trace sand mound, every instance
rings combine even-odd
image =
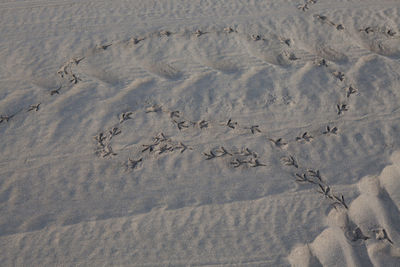
[[[314,257],[324,266],[396,266],[400,264],[399,246],[400,238],[399,220],[400,216],[398,199],[400,187],[400,173],[397,167],[400,163],[398,151],[392,154],[392,164],[385,167],[379,176],[367,176],[361,179],[358,183],[358,190],[360,194],[350,203],[348,211],[344,209],[333,209],[329,214],[327,218],[329,227],[322,232],[312,243],[307,246],[300,246],[293,249],[289,258],[293,266],[313,266],[311,261]]]
[[[106,266],[216,266],[399,266],[399,188],[400,152],[399,2],[386,0],[377,2],[333,1],[207,1],[174,0],[152,1],[9,1],[0,2],[0,230],[1,266],[101,265]]]

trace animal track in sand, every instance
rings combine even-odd
[[[358,184],[359,196],[349,203],[349,209],[332,209],[327,217],[327,228],[309,244],[298,246],[292,249],[289,260],[293,266],[312,266],[317,263],[327,266],[399,266],[400,262],[400,196],[398,192],[400,192],[400,150],[392,154],[391,158],[392,164],[385,167],[380,175],[363,177]]]
[[[197,46],[192,54],[193,58],[206,66],[225,72],[230,73],[237,71],[236,61],[240,62],[239,59],[231,58],[224,58],[208,55],[216,40],[220,43],[222,47],[215,47],[216,55],[221,55],[221,50],[225,50],[238,41],[244,41],[253,55],[261,59],[266,63],[281,66],[288,66],[298,62],[305,63],[309,61],[313,61],[317,55],[324,57],[332,61],[347,61],[346,56],[326,47],[316,50],[316,55],[313,55],[296,47],[292,39],[287,37],[284,38],[278,35],[264,36],[260,34],[250,34],[239,32],[235,29],[231,27],[227,27],[221,30],[206,31],[198,30],[194,32],[195,36],[200,37],[207,33],[207,38],[187,39],[183,38],[183,42]],[[185,37],[185,33],[173,33],[165,30],[155,34],[150,33],[141,37],[132,37],[125,41],[115,42],[104,45],[98,45],[96,49],[87,54],[80,57],[74,57],[63,65],[58,72],[61,78],[65,79],[73,85],[77,83],[83,79],[77,73],[81,61],[90,61],[94,55],[107,53],[112,44],[113,50],[123,47],[127,49],[143,46],[143,42],[149,43],[154,42],[161,42],[157,37],[163,36],[171,39],[175,39]],[[138,60],[140,67],[153,74],[168,79],[177,79],[181,78],[184,72],[176,66],[166,61],[156,61],[148,59]],[[87,74],[96,73],[104,73],[104,71],[87,70]],[[204,52],[202,46],[207,47],[207,51]]]
[[[259,56],[265,60],[265,62],[275,65],[283,66],[290,65],[303,59],[298,54],[294,47],[294,43],[290,38],[278,39],[271,41],[263,39],[262,35],[257,34],[253,36],[242,33],[240,37],[253,47],[254,54]],[[180,130],[184,131],[193,129],[197,126],[205,131],[210,127],[218,125],[218,122],[212,121],[201,120],[197,123],[193,122],[189,119],[182,117],[180,111],[168,111],[161,108],[161,106],[152,106],[145,110],[146,113],[162,112],[170,114],[175,126]],[[169,154],[170,152],[177,151],[182,153],[193,148],[181,142],[173,142],[161,137],[161,139],[155,139],[153,143],[143,145],[143,152],[156,156]],[[158,62],[150,61],[141,61],[145,62],[144,67],[147,71],[159,77],[169,80],[175,80],[179,79],[183,76],[183,72],[177,67],[165,61]],[[105,131],[106,134],[101,133],[96,137],[97,145],[101,147],[99,155],[103,157],[117,156],[118,149],[114,152],[110,142],[116,136],[122,132],[113,126],[110,131]],[[223,126],[236,131],[246,130],[246,133],[251,134],[259,133],[265,136],[267,140],[271,140],[275,146],[282,149],[286,148],[287,144],[296,140],[291,140],[285,141],[281,138],[273,139],[266,135],[255,125],[248,127],[242,127],[235,121],[230,120]],[[247,150],[230,161],[230,165],[234,167],[261,167],[266,165],[262,159],[256,157],[255,154]],[[72,86],[80,82],[78,64],[84,63],[87,57],[83,57],[78,59],[72,59],[67,65],[63,67],[60,76],[68,81]],[[316,49],[318,55],[331,61],[338,62],[343,62],[347,61],[346,55],[342,54],[327,46],[320,46]],[[239,69],[234,66],[229,69],[230,61],[222,62],[222,58],[216,61],[210,62],[209,66],[222,72],[234,72]],[[148,159],[144,156],[135,155],[126,161],[129,169],[135,170]],[[227,150],[222,146],[214,150],[207,153],[206,157],[214,158],[233,155],[233,151]],[[219,37],[212,33],[202,36],[204,32],[197,32],[193,33],[199,38],[192,38],[189,42],[195,42],[210,37]],[[128,119],[132,119],[133,112],[129,112],[120,114],[120,123],[129,124]],[[141,45],[151,39],[145,37],[141,38],[132,39],[130,44],[135,45]],[[320,186],[321,194],[328,199],[330,195],[330,187],[326,185]],[[99,53],[107,53],[114,49],[118,44],[111,46],[100,46]],[[313,133],[311,137],[306,131],[301,137],[302,140],[308,141],[318,136]],[[239,34],[237,30],[229,28],[225,30],[225,36]],[[304,182],[308,181],[310,174],[303,173],[296,177],[304,180]],[[175,37],[175,34],[167,33],[160,33],[164,40],[167,36],[170,40]],[[298,164],[293,157],[289,157],[287,163],[291,163],[294,167]],[[335,126],[332,130],[328,128],[325,134],[330,133],[336,134]],[[324,58],[320,66],[329,66]],[[384,236],[381,231],[376,235]],[[377,228],[373,230],[379,231],[382,228]],[[391,234],[388,229],[388,235],[392,238]]]
[[[361,47],[363,47],[373,53],[391,58],[396,59],[400,58],[400,39],[397,31],[392,28],[385,26],[368,26],[358,30],[357,34],[353,34],[351,35]]]

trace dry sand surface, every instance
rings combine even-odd
[[[0,0],[0,266],[400,266],[400,2],[385,0],[262,0],[80,0]]]

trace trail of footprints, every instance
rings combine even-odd
[[[316,190],[324,200],[328,200],[336,212],[345,213],[346,221],[341,227],[346,237],[350,242],[363,241],[373,239],[391,244],[396,243],[391,239],[392,231],[387,231],[385,227],[377,226],[373,229],[363,227],[362,223],[350,222],[348,218],[349,211],[354,204],[350,206],[346,203],[343,194],[335,193],[322,176],[319,170],[314,168],[304,168],[300,166],[295,156],[289,154],[281,159],[282,165],[294,168],[293,177],[295,182],[314,186]],[[196,130],[203,131],[210,127],[221,127],[236,131],[246,132],[250,135],[264,136],[266,141],[270,142],[279,149],[285,149],[289,143],[295,142],[305,144],[318,137],[332,135],[337,135],[339,130],[337,126],[327,123],[326,127],[312,134],[308,131],[301,133],[290,141],[282,138],[274,138],[265,134],[259,125],[250,125],[242,126],[231,118],[226,121],[208,121],[203,119],[195,122],[183,117],[182,113],[178,110],[168,110],[156,104],[145,108],[144,113],[150,113],[154,112],[167,114],[172,124],[181,131]],[[187,151],[195,151],[196,147],[179,141],[175,141],[161,132],[152,138],[151,142],[141,144],[141,149],[134,158],[128,158],[125,165],[128,170],[134,170],[140,167],[148,157],[144,157],[146,153],[158,156],[175,152],[181,154]],[[235,149],[228,149],[223,146],[218,146],[208,151],[202,152],[205,160],[216,160],[220,158],[229,158],[229,165],[234,168],[245,167],[263,167],[267,164],[259,157],[257,153],[247,148]],[[111,158],[118,155],[118,151],[114,151],[112,147],[112,140],[116,138],[123,133],[123,125],[133,118],[136,112],[127,111],[119,115],[119,122],[105,131],[99,132],[94,138],[96,143],[95,154],[101,158]],[[64,64],[57,73],[60,77],[68,82],[68,86],[73,86],[82,81],[76,67],[87,57],[83,56],[73,58]],[[350,84],[344,86],[343,100],[336,103],[337,115],[341,116],[349,110],[348,99],[358,92],[357,88]],[[330,63],[325,58],[320,58],[314,61],[315,66],[323,67],[341,82],[346,83],[345,74],[330,67]],[[367,34],[378,32],[391,37],[397,34],[392,28],[383,30],[375,27],[367,27],[359,30]],[[316,20],[334,27],[338,30],[344,30],[344,25],[332,22],[324,15],[313,15]],[[10,115],[4,114],[0,116],[0,124],[7,123],[23,110]],[[311,5],[315,4],[316,0],[307,0],[304,4],[297,6],[301,11],[307,11]],[[134,37],[128,40],[129,44],[136,45],[149,37]],[[29,106],[25,111],[29,112],[39,112],[41,103],[37,103]],[[48,92],[52,96],[58,96],[64,88],[63,84]],[[292,39],[280,37],[280,42],[288,48],[292,45]],[[112,43],[97,46],[97,51],[105,51],[114,44]],[[222,30],[228,34],[234,34],[238,31],[231,27],[227,27]],[[264,38],[258,34],[252,34],[249,38],[256,42]],[[165,30],[158,33],[158,36],[170,37],[173,33]],[[197,38],[208,33],[198,29],[193,33]],[[294,53],[288,53],[288,59],[294,61],[298,59]],[[290,256],[296,260],[296,248]],[[319,255],[316,249],[311,249],[315,255]],[[320,262],[324,263],[324,259],[319,258]],[[313,242],[318,244],[318,238]]]
[[[76,70],[74,69],[85,57],[79,58],[73,58],[61,67],[57,73],[62,79],[66,79],[69,84],[65,85],[61,84],[57,88],[50,91],[49,93],[51,96],[55,96],[60,95],[61,90],[65,87],[70,87],[75,85],[82,80]],[[315,65],[320,66],[326,67],[331,74],[342,82],[346,81],[345,80],[345,74],[339,71],[331,70],[329,68],[328,61],[322,58],[315,61]],[[347,99],[348,98],[359,91],[353,85],[349,85],[345,87]],[[21,112],[22,110],[10,115],[6,114],[0,115],[0,123],[7,122]],[[337,109],[338,115],[342,114],[348,110],[348,104],[344,103],[337,103]],[[27,111],[39,111],[39,106],[43,103],[37,103],[29,106]],[[190,127],[190,125],[184,122],[175,121],[178,127],[181,129]],[[160,106],[150,106],[146,111],[147,113],[152,112],[157,112]],[[290,44],[290,39],[285,39],[281,41],[285,43],[289,46]],[[224,29],[225,31],[230,32],[236,32],[230,27]],[[111,44],[99,46],[104,50],[108,48]],[[201,122],[201,128],[206,128],[206,122]],[[255,127],[250,130],[254,133],[254,131],[260,132],[258,131],[260,130]],[[135,42],[138,42],[145,39],[138,39],[134,38]],[[165,35],[169,35],[172,33],[166,32],[161,33]],[[257,41],[260,36],[258,35],[255,37],[253,36]],[[289,55],[289,58],[294,58],[294,55]],[[232,128],[232,125],[229,126]]]
[[[306,12],[312,4],[313,5],[317,3],[317,0],[307,0],[302,4],[300,4],[296,7],[300,10],[304,12]]]
[[[282,164],[286,166],[290,166],[296,169],[296,171],[294,174],[295,181],[301,184],[307,184],[312,185],[316,187],[316,191],[321,194],[324,198],[330,200],[332,207],[336,208],[341,207],[347,209],[349,209],[345,201],[343,194],[337,194],[332,191],[331,188],[323,178],[319,170],[311,168],[303,168],[299,165],[297,160],[293,155],[289,155],[282,158],[281,160]]]
[[[316,190],[321,196],[323,200],[328,200],[334,211],[338,213],[345,214],[346,220],[341,225],[341,229],[343,234],[350,243],[355,242],[371,240],[371,239],[382,242],[387,242],[391,245],[394,245],[386,226],[377,223],[373,228],[366,229],[362,224],[352,221],[348,217],[349,205],[346,203],[344,195],[339,193],[335,192],[322,176],[319,170],[314,168],[302,168],[298,163],[297,159],[293,155],[289,155],[281,159],[283,165],[292,167],[296,170],[293,175],[295,182],[314,186]],[[253,135],[263,135],[278,148],[283,149],[291,142],[309,143],[316,137],[324,135],[334,135],[338,134],[338,127],[328,124],[325,129],[313,136],[308,132],[303,132],[293,140],[286,141],[281,138],[274,139],[264,134],[258,125],[240,126],[239,123],[230,118],[225,122],[221,122],[201,120],[197,122],[194,122],[184,118],[179,110],[172,111],[163,109],[161,105],[153,105],[145,109],[145,113],[156,112],[163,112],[168,114],[173,124],[181,131],[191,128],[196,128],[201,131],[211,126],[218,127],[226,127],[232,130],[239,130],[247,131]],[[223,146],[219,146],[203,153],[205,160],[215,160],[219,158],[229,158],[229,163],[233,168],[246,167],[262,167],[267,165],[259,158],[257,153],[247,148],[237,149],[228,149]],[[153,142],[149,144],[142,144],[143,148],[140,153],[148,152],[160,155],[178,150],[182,153],[188,149],[193,150],[193,148],[186,145],[181,142],[173,142],[162,133],[153,138]],[[318,66],[327,68],[340,82],[345,82],[345,74],[336,70],[331,70],[328,63],[325,59],[321,59],[314,63]],[[136,169],[143,161],[144,157],[138,154],[135,160],[130,158],[126,161],[128,169]],[[345,86],[344,99],[348,99],[359,91],[352,84]],[[343,100],[336,104],[337,112],[339,116],[343,114],[349,110],[349,105]],[[338,30],[344,30],[343,25],[333,23],[323,16],[317,15],[317,19],[334,27]],[[326,254],[310,249],[309,254],[315,255],[322,264],[330,263],[323,258]],[[100,155],[105,156],[114,155],[109,144],[101,146],[103,150]],[[131,118],[132,112],[120,114],[120,124]],[[250,36],[255,42],[262,38],[259,34]],[[285,39],[281,41],[290,47],[290,39]],[[314,1],[309,1],[301,9],[307,9],[307,4],[314,4]],[[231,28],[226,28],[225,31],[229,33],[236,31]],[[198,30],[195,36],[199,36],[205,33]],[[169,36],[171,32],[161,32],[162,35]],[[344,259],[345,262],[351,265],[351,259]],[[296,60],[295,55],[290,55],[291,59]],[[296,249],[294,249],[292,254],[296,255]],[[370,257],[371,259],[376,261],[376,257]],[[134,39],[134,44],[140,41]],[[318,237],[315,242],[318,247]],[[294,265],[299,261],[296,258]],[[339,247],[345,247],[343,243]],[[290,255],[292,259],[296,256]]]
[[[392,156],[392,164],[385,167],[380,175],[364,177],[358,184],[359,196],[349,204],[344,203],[344,198],[337,196],[330,191],[321,189],[321,194],[328,197],[337,207],[331,210],[328,216],[328,227],[309,244],[296,246],[289,256],[289,260],[293,266],[308,266],[312,265],[333,266],[399,266],[400,262],[400,210],[400,199],[398,193],[400,189],[400,152],[396,151]],[[321,180],[317,179],[318,185]]]
[[[68,85],[61,84],[55,89],[53,89],[48,93],[52,96],[60,95],[61,90],[65,87],[71,87],[82,81],[76,68],[87,56],[82,56],[80,57],[73,57],[62,66],[57,72],[60,77],[68,82]],[[132,37],[126,42],[119,42],[118,44],[124,43],[136,45],[145,40],[157,36],[171,37],[174,33],[167,30],[164,30],[157,33],[150,34],[144,37]],[[389,38],[397,36],[396,31],[390,28],[374,27],[369,26],[358,31],[366,33],[367,35],[373,33],[379,33]],[[322,66],[327,67],[330,72],[338,79],[343,82],[345,79],[345,74],[339,71],[330,69],[327,60],[323,58],[317,58],[314,63],[318,66]],[[341,24],[337,24],[329,20],[326,16],[316,14],[312,16],[318,21],[333,26],[338,30],[343,30],[345,27]],[[10,115],[8,114],[0,114],[0,124],[6,122],[7,122],[23,110],[21,110]],[[344,103],[337,103],[337,109],[339,115],[348,110],[348,104]],[[299,9],[304,11],[308,10],[309,6],[318,2],[314,0],[307,0],[304,4],[299,6]],[[292,44],[292,39],[279,36],[278,38],[281,43],[290,48]],[[285,51],[284,56],[290,61],[295,61],[299,59],[293,52]],[[347,98],[358,91],[353,85],[347,85],[346,90]],[[116,44],[111,43],[99,45],[96,48],[97,51],[105,51],[110,47]],[[221,31],[230,34],[238,34],[238,31],[232,27],[226,27]],[[250,39],[254,41],[259,41],[265,39],[259,34],[251,34]],[[199,29],[197,29],[193,34],[194,36],[199,37],[210,32],[205,32]],[[32,104],[28,109],[28,111],[36,110],[38,112],[40,103]],[[188,124],[180,123],[179,128],[188,128]]]
[[[226,121],[222,121],[206,120],[192,121],[184,117],[179,110],[169,110],[159,105],[155,104],[144,108],[144,113],[150,113],[152,112],[164,114],[170,119],[171,123],[180,131],[201,131],[206,130],[210,127],[218,127],[221,129],[226,128],[238,134],[246,134],[259,136],[263,136],[266,142],[270,142],[275,146],[280,149],[286,148],[288,144],[296,142],[302,144],[309,143],[315,138],[325,136],[338,134],[338,126],[327,125],[325,129],[321,129],[312,135],[308,132],[304,132],[292,139],[286,141],[281,138],[275,139],[269,136],[257,125],[242,126],[231,118]],[[240,167],[261,167],[266,165],[258,156],[258,154],[245,147],[238,150],[237,148],[228,149],[223,146],[219,146],[203,153],[205,160],[209,160],[226,157],[230,157],[230,166],[235,168]],[[124,123],[128,123],[137,112],[128,111],[119,114],[119,122],[108,129],[97,134],[94,138],[96,145],[95,153],[102,158],[108,158],[118,155],[112,148],[112,140],[122,133]],[[198,150],[194,145],[189,146],[180,141],[173,141],[162,132],[152,138],[152,142],[141,144],[142,148],[139,154],[135,155],[137,159],[128,159],[128,164],[133,161],[144,160],[142,154],[146,152],[157,155],[165,154],[176,151],[184,152],[187,150]],[[139,164],[135,164],[131,169],[135,169]]]

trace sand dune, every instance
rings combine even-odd
[[[0,262],[3,266],[254,266],[400,266],[400,128],[400,49],[400,4],[396,1],[219,1],[57,1],[10,1],[0,1],[0,208]]]

